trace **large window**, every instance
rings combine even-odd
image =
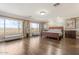
[[[18,29],[19,23],[17,20],[13,20],[9,19],[10,20],[6,19],[5,22],[5,35],[9,35],[18,34],[19,32],[19,27]]]
[[[39,35],[39,23],[30,23],[30,31],[31,35]]]
[[[22,25],[22,21],[20,20],[8,18],[3,18],[5,17],[1,18],[0,16],[0,38],[5,37],[5,38],[8,37],[18,35],[20,34],[21,36],[23,33],[23,31],[22,28],[23,30]]]

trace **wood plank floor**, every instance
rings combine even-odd
[[[64,39],[63,39],[59,41],[54,39],[46,38],[37,37],[33,37],[31,38],[22,39],[18,40],[12,41],[1,43],[0,44],[0,54],[1,54],[5,55],[3,54],[8,55],[79,55],[79,39],[66,39],[68,38]]]

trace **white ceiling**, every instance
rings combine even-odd
[[[67,18],[68,17],[75,17],[79,16],[79,4],[77,3],[60,3],[60,5],[56,7],[53,6],[54,3],[0,3],[0,14],[7,15],[11,15],[9,16],[13,15],[17,15],[23,18],[28,18],[30,17],[30,19],[31,20],[44,21],[56,18],[57,17]],[[40,16],[40,11],[45,11],[47,14],[43,16],[41,14]],[[32,16],[31,18],[30,16],[31,16]]]

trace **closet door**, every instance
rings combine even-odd
[[[4,19],[0,17],[0,41],[3,41],[4,39]]]

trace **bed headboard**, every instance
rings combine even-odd
[[[62,35],[64,33],[63,29],[64,31],[64,27],[49,27],[49,29],[58,29],[62,31]],[[62,36],[63,38],[63,35]]]
[[[63,27],[49,27],[49,29],[59,29],[63,30]]]
[[[49,29],[58,29],[62,31],[62,34],[64,29],[63,27],[49,27]]]

